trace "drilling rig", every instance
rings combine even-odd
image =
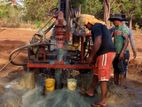
[[[57,90],[63,87],[65,83],[63,83],[64,80],[73,76],[71,75],[73,71],[79,71],[88,69],[89,70],[93,69],[93,66],[88,65],[84,63],[87,56],[88,56],[91,43],[90,42],[90,37],[85,35],[84,30],[77,22],[77,17],[79,13],[77,9],[72,9],[72,7],[70,3],[70,0],[59,0],[59,4],[57,8],[52,9],[49,13],[50,16],[53,16],[48,20],[47,24],[36,33],[33,36],[30,42],[30,44],[16,49],[10,54],[9,60],[10,60],[12,64],[19,66],[23,66],[26,70],[26,72],[32,72],[35,74],[35,78],[39,76],[39,75],[43,75],[42,78],[49,77],[55,78],[56,86]],[[15,55],[16,54],[23,49],[27,49],[28,55],[28,59],[26,63],[22,63],[22,64],[18,63],[13,60],[12,60]],[[52,33],[50,36],[50,38],[46,38],[46,34],[50,31],[52,31]],[[49,25],[50,22],[50,27]]]

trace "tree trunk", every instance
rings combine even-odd
[[[110,0],[103,0],[104,2],[103,1],[104,7],[104,20],[108,27],[110,26],[110,24],[108,20],[108,19],[110,16]]]
[[[12,5],[16,5],[16,0],[11,0],[12,4]]]
[[[133,20],[132,16],[132,14],[130,17],[129,28],[132,29],[132,18]]]

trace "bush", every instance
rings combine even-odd
[[[21,9],[16,6],[15,6],[8,4],[6,5],[0,5],[0,19],[2,20],[1,25],[1,26],[6,27],[19,27],[21,22],[21,15],[20,17],[21,13],[20,15]]]
[[[49,11],[50,10],[55,7],[57,6],[57,1],[59,0],[25,0],[26,13],[25,18],[27,20],[35,21],[36,20],[41,20],[39,21],[43,20],[42,21],[46,19],[47,15],[47,14]]]
[[[5,5],[0,5],[0,18],[3,18],[8,17],[8,7]]]

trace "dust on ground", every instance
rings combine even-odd
[[[93,102],[94,98],[86,97],[82,96],[77,92],[73,93],[65,89],[61,90],[58,90],[52,93],[47,94],[47,96],[41,96],[40,93],[40,88],[37,88],[32,90],[28,90],[23,88],[19,85],[19,81],[23,74],[22,75],[23,68],[21,67],[17,67],[10,64],[4,70],[0,72],[0,98],[1,102],[0,103],[0,107],[90,107],[90,104]],[[108,99],[108,106],[111,107],[141,107],[142,105],[141,101],[142,97],[142,77],[141,79],[142,73],[142,49],[141,45],[142,33],[140,32],[135,32],[135,39],[138,52],[138,56],[136,60],[131,60],[129,67],[129,73],[127,79],[127,88],[122,87],[118,87],[114,85],[111,85],[109,90]],[[31,40],[32,36],[36,31],[31,29],[4,28],[0,28],[0,68],[4,66],[8,62],[8,58],[11,51],[18,47],[22,46],[26,44]],[[131,55],[132,57],[132,52]],[[19,73],[16,72],[18,71]],[[77,101],[79,100],[80,102]]]

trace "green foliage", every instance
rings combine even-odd
[[[73,8],[76,8],[80,6],[78,5],[85,4],[87,0],[71,0],[71,4]]]
[[[21,9],[19,7],[11,5],[10,3],[5,3],[7,4],[0,4],[0,12],[1,26],[12,27],[18,27],[20,23],[20,20],[21,16],[20,18],[21,13],[20,15]]]
[[[54,7],[56,7],[57,3],[58,0],[25,0],[26,12],[26,19],[29,20],[44,20],[47,16],[48,11]]]
[[[72,6],[72,7],[76,7],[75,8],[80,6],[81,4],[81,7],[82,13],[89,14],[91,14],[99,17],[102,16],[103,10],[103,5],[102,0],[71,0]]]
[[[36,28],[40,28],[41,26],[41,21],[37,20],[34,21]]]
[[[133,20],[135,26],[136,23],[140,24],[141,23],[142,13],[142,0],[110,0],[111,2],[111,13],[122,13],[126,15],[127,17],[128,18],[132,20]]]
[[[136,24],[136,22],[140,24],[141,23],[142,15],[142,0],[109,0],[110,2],[111,14],[116,13],[121,13],[125,14],[128,18],[133,18],[133,20]],[[103,0],[82,0],[82,4],[80,1],[81,0],[71,0],[74,1],[77,5],[77,7],[80,3],[82,6],[82,11],[83,13],[95,15],[98,18],[103,18]]]
[[[12,6],[8,3],[4,4],[6,5],[1,5],[1,1],[0,4],[0,19],[4,18],[8,19],[8,22],[13,21],[11,22],[15,22],[20,19],[20,20],[23,19],[27,21],[33,21],[38,28],[41,24],[41,22],[47,20],[47,14],[49,11],[50,10],[58,6],[58,1],[60,0],[24,0],[24,8],[21,8]],[[142,14],[142,0],[108,0],[110,1],[111,13],[122,13],[126,14],[129,18],[133,18],[133,21],[135,25],[136,23],[141,24]],[[71,4],[71,7],[76,8],[78,8],[81,4],[82,12],[82,13],[95,15],[98,18],[103,18],[103,0],[70,0]],[[2,0],[5,1],[7,1],[6,0]],[[7,0],[8,1],[10,0]]]
[[[140,25],[139,27],[138,23],[135,24],[135,29],[138,30],[140,29]]]
[[[110,0],[111,2],[111,13],[123,13],[128,15],[129,17],[131,15],[142,14],[142,1],[140,0]]]
[[[82,5],[82,9],[84,13],[86,13],[91,14],[96,16],[100,14],[101,13],[103,8],[103,4],[102,4],[101,0],[86,0],[86,3]]]
[[[8,7],[5,5],[0,5],[0,18],[8,17]]]

